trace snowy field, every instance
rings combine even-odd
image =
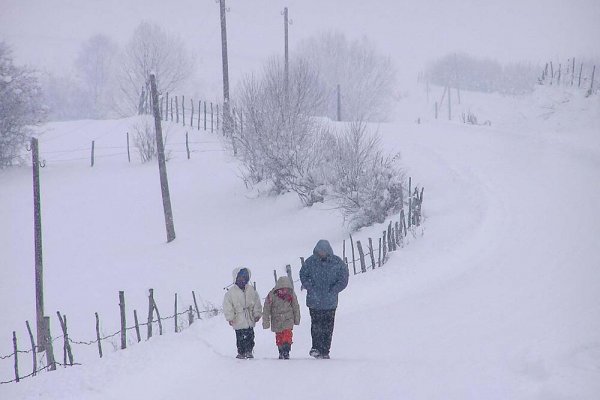
[[[296,399],[597,399],[600,392],[600,249],[600,101],[597,95],[586,99],[582,93],[541,88],[532,95],[520,98],[464,93],[456,112],[471,110],[481,121],[492,120],[492,126],[474,126],[446,120],[447,113],[433,121],[432,100],[426,105],[423,92],[413,92],[399,103],[397,122],[376,125],[387,151],[400,151],[414,183],[424,186],[425,235],[414,238],[380,270],[353,277],[340,298],[330,362],[309,359],[310,319],[302,298],[302,322],[295,332],[291,362],[278,362],[273,333],[257,328],[256,361],[235,360],[235,334],[219,315],[174,335],[171,320],[165,323],[166,334],[118,352],[105,342],[105,358],[98,360],[95,347],[73,346],[75,361],[84,364],[0,387],[0,399],[170,399],[179,398],[252,399],[285,398]],[[168,164],[177,241],[166,244],[156,163],[140,164],[135,153],[128,164],[124,137],[135,119],[108,121],[78,121],[46,124],[40,131],[40,152],[47,165],[41,172],[46,314],[51,316],[53,336],[60,334],[55,311],[68,315],[70,336],[76,340],[94,340],[94,312],[100,313],[104,334],[119,330],[118,290],[125,290],[129,322],[134,308],[145,316],[148,288],[154,288],[160,314],[172,314],[174,292],[178,292],[181,311],[191,303],[191,289],[206,302],[219,306],[234,266],[249,265],[261,296],[273,286],[272,270],[292,263],[296,279],[300,256],[307,257],[318,239],[328,238],[338,253],[348,232],[339,213],[326,205],[303,209],[294,195],[272,198],[259,197],[246,189],[239,177],[238,163],[224,150],[218,135],[189,129],[193,152],[190,161],[184,155],[185,128],[168,124],[172,160]],[[33,250],[31,172],[29,166],[0,171],[0,355],[12,353],[12,331],[16,329],[22,347],[28,347],[25,319],[34,320]],[[12,379],[12,360],[0,360],[0,380]],[[377,237],[383,228],[378,225],[354,234],[358,238]],[[96,140],[96,166],[89,168],[90,140]],[[22,372],[31,368],[28,354],[19,357]],[[62,344],[54,346],[58,359],[62,361]]]

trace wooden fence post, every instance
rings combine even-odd
[[[353,240],[352,235],[348,235],[350,236],[351,250],[352,260],[353,266],[353,270],[355,276],[358,273],[356,272],[355,257],[354,244]]]
[[[136,334],[138,343],[141,342],[141,336],[139,327],[139,323],[137,314],[137,310],[134,309],[134,321]]]
[[[374,271],[375,267],[375,259],[373,246],[371,238],[368,238],[370,255],[372,268]]]
[[[189,161],[190,157],[190,153],[189,144],[188,133],[186,130],[186,146],[187,158]]]
[[[274,269],[273,271],[275,284],[277,284],[278,277],[277,275],[277,271]]]
[[[176,123],[179,123],[179,118],[178,101],[178,96],[175,96],[175,100],[176,116]]]
[[[393,251],[392,238],[391,225],[391,221],[388,225],[387,230],[387,235],[388,253]]]
[[[185,126],[185,98],[182,94],[182,125]]]
[[[69,365],[73,366],[73,357],[70,345],[68,334],[67,323],[67,319],[66,315],[61,316],[60,312],[57,310],[57,314],[63,333],[63,363],[65,367],[67,364],[67,355],[68,357]]]
[[[127,139],[127,150],[128,160],[129,164],[131,162],[130,151],[130,143],[129,132],[126,133]]]
[[[125,306],[124,291],[119,291],[119,303],[121,318],[121,349],[126,349],[126,321]]]
[[[91,149],[91,167],[95,166],[94,165],[94,154],[95,146],[95,142],[96,141],[92,140]]]
[[[99,356],[101,359],[103,355],[102,350],[101,340],[100,333],[100,326],[99,317],[97,312],[95,312],[96,328],[97,341],[98,347]]]
[[[575,57],[574,56],[572,60],[571,77],[571,86],[573,86],[574,80],[575,61]]]
[[[162,322],[159,311],[157,307],[157,305],[154,299],[154,297],[152,297],[153,307],[156,312],[159,326],[159,335],[163,336],[162,335],[163,333]]]
[[[217,102],[216,107],[216,128],[218,132],[220,124],[219,111],[219,105]]]
[[[193,129],[193,124],[194,108],[194,104],[193,99],[190,99],[191,107],[190,124],[189,124]]]
[[[343,246],[342,259],[345,259],[346,257],[346,242],[344,238],[343,242]]]
[[[204,101],[204,131],[208,130],[207,129],[207,108],[206,101]]]
[[[198,319],[201,319],[199,308],[197,303],[196,296],[194,291],[192,291],[193,298],[194,304],[196,311]]]
[[[43,319],[44,339],[44,344],[43,346],[45,350],[48,370],[52,371],[56,370],[56,364],[54,356],[50,325],[50,317],[44,315]]]
[[[15,381],[19,383],[20,379],[18,369],[18,347],[16,333],[17,332],[13,331],[13,340],[14,360],[14,365]]]
[[[286,273],[292,285],[292,289],[294,289],[294,282],[292,276],[291,265],[289,264],[287,265],[286,266]]]
[[[177,324],[178,320],[178,316],[177,297],[177,293],[175,293],[174,314],[174,329],[176,334],[178,332],[178,328]]]
[[[404,209],[402,209],[400,215],[401,225],[402,225],[401,227],[404,233],[404,236],[408,235],[407,234],[406,222]]]
[[[578,86],[580,89],[581,85],[581,81],[582,73],[583,63],[581,63],[580,66],[579,77],[578,82]]]
[[[412,201],[412,195],[411,188],[412,182],[411,177],[409,177],[409,181],[408,198],[409,199],[408,206],[408,221],[407,223],[409,229],[411,226],[411,221]]]
[[[211,114],[211,132],[212,134],[214,130],[213,127],[213,115],[214,117],[213,108],[213,104],[212,102],[210,103],[211,107],[210,106]]]
[[[394,224],[395,228],[395,242],[397,246],[400,246],[402,236],[402,232],[400,228],[399,230],[399,223],[397,220]]]
[[[153,316],[154,305],[153,294],[153,289],[149,289],[149,307],[147,325],[147,340],[151,338],[153,334],[152,326]]]
[[[198,111],[197,124],[197,128],[198,132],[200,130],[201,112],[201,105],[202,101],[200,99],[198,102]]]
[[[366,271],[365,259],[364,254],[360,240],[357,240],[357,248],[359,253],[359,257],[361,266],[361,272],[363,273],[367,272]]]
[[[383,252],[382,265],[385,264],[386,260],[387,251],[386,236],[386,231],[383,231]]]
[[[35,376],[37,373],[37,366],[36,347],[35,342],[32,331],[30,325],[28,321],[26,321],[26,324],[30,339],[31,344],[32,362],[32,376]]]
[[[190,327],[194,322],[194,316],[192,307],[190,304],[188,311],[188,321]]]
[[[382,239],[381,236],[378,240],[379,244],[378,261],[378,268],[382,267],[381,266],[382,260]]]
[[[595,72],[596,67],[594,64],[593,68],[592,75],[591,79],[590,88],[588,92],[589,95],[591,95],[593,91],[594,82]]]
[[[173,122],[173,98],[171,98],[170,110],[171,122]]]

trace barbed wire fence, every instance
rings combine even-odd
[[[57,366],[69,367],[83,365],[74,361],[72,346],[97,346],[98,354],[101,359],[104,355],[102,345],[104,341],[115,345],[110,340],[120,335],[121,339],[120,349],[125,350],[128,344],[127,333],[135,330],[135,339],[138,343],[142,341],[141,327],[147,328],[146,341],[153,337],[153,327],[156,323],[159,329],[158,333],[162,336],[164,332],[163,321],[174,320],[174,331],[177,333],[189,327],[197,320],[217,316],[221,311],[209,302],[202,302],[202,310],[198,305],[195,291],[192,291],[193,305],[191,303],[182,311],[177,310],[177,293],[175,297],[174,313],[165,317],[161,317],[154,297],[154,289],[149,289],[149,312],[147,322],[138,322],[137,310],[133,309],[135,325],[127,327],[125,323],[126,318],[125,313],[124,292],[119,292],[121,319],[121,328],[115,332],[107,335],[101,335],[99,315],[95,312],[96,324],[96,339],[90,340],[75,340],[68,336],[67,316],[57,311],[57,316],[59,320],[63,334],[55,337],[51,336],[49,326],[49,317],[45,317],[46,321],[46,337],[43,344],[36,344],[28,320],[26,323],[32,347],[27,350],[19,349],[16,332],[13,330],[13,353],[0,355],[0,361],[13,359],[14,365],[14,379],[0,381],[0,384],[15,383],[34,376],[41,372],[55,370]],[[31,372],[22,376],[19,371],[19,355],[26,355],[31,353],[32,361]],[[55,360],[53,344],[62,339],[63,357],[62,362]],[[186,315],[187,318],[178,318]]]

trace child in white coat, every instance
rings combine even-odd
[[[224,316],[235,331],[238,354],[236,358],[241,359],[249,359],[253,358],[254,339],[254,328],[256,324],[260,319],[262,315],[262,307],[260,297],[254,288],[250,283],[251,271],[247,268],[236,268],[233,272],[234,283],[225,295],[223,303]]]

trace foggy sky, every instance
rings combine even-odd
[[[422,68],[427,61],[449,52],[463,51],[478,56],[492,57],[501,61],[524,61],[543,62],[550,58],[563,59],[574,56],[598,57],[600,53],[600,0],[559,1],[555,0],[513,0],[491,1],[463,0],[381,0],[377,1],[357,0],[228,0],[228,29],[230,44],[231,73],[233,80],[259,65],[266,57],[283,51],[281,11],[287,4],[293,24],[290,29],[290,45],[318,31],[339,30],[356,39],[364,35],[375,42],[380,50],[390,55],[402,68],[412,74]],[[104,33],[123,45],[141,20],[157,22],[166,29],[181,36],[196,59],[199,73],[207,81],[214,81],[220,69],[220,40],[218,6],[213,0],[0,0],[0,39],[12,45],[17,62],[52,71],[64,71],[70,69],[82,41],[96,33]]]

